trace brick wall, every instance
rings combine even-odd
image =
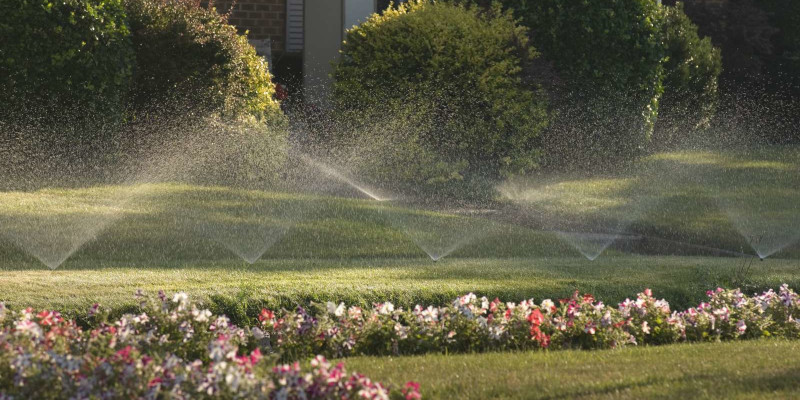
[[[222,0],[214,3],[218,11],[223,14],[231,10],[229,22],[238,28],[240,32],[249,31],[248,38],[253,39],[271,39],[272,50],[279,52],[285,50],[286,20],[286,0],[237,0],[231,9],[232,0]]]

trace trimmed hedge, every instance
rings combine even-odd
[[[439,191],[449,184],[529,172],[537,166],[540,154],[538,137],[547,120],[545,102],[536,87],[523,82],[521,74],[524,63],[535,57],[537,53],[528,44],[525,28],[517,24],[510,12],[502,12],[498,6],[485,10],[478,7],[416,0],[388,9],[349,31],[333,75],[335,79],[333,94],[336,113],[351,125],[357,121],[350,133],[340,135],[339,140],[379,148],[365,168],[374,178],[396,183],[402,181],[418,189]]]
[[[698,29],[684,12],[682,2],[673,7],[664,7],[663,38],[666,45],[667,56],[665,62],[664,92],[661,102],[654,140],[655,145],[662,147],[674,146],[683,141],[690,140],[696,131],[708,128],[716,110],[718,98],[718,78],[722,71],[722,60],[721,51],[712,45],[710,38],[699,38]]]

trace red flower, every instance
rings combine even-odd
[[[410,381],[405,384],[404,390],[403,388],[402,392],[404,395],[406,400],[418,400],[422,398],[422,397],[419,391],[421,385],[417,382]]]
[[[533,326],[537,326],[541,325],[544,320],[544,319],[543,315],[539,309],[534,309],[528,316],[528,320]]]
[[[153,379],[148,383],[148,388],[151,388],[162,383],[162,379],[159,377],[157,377]]]
[[[119,358],[126,361],[130,359],[130,354],[133,348],[129,345],[116,352],[115,356]]]
[[[588,293],[583,295],[583,302],[586,303],[593,303],[595,300],[596,299],[592,296],[594,295],[588,294]]]
[[[58,319],[56,313],[54,313],[50,311],[43,311],[36,315],[39,320],[39,324],[43,326],[52,326]]]
[[[261,352],[260,353],[260,349],[257,348],[251,353],[250,358],[252,364],[256,364],[261,360],[263,356]]]
[[[275,316],[274,312],[268,309],[264,308],[259,315],[258,318],[262,325],[263,326],[274,324]]]
[[[548,347],[550,343],[550,336],[543,333],[538,326],[532,326],[530,331],[531,339],[537,341],[543,349],[544,348]]]
[[[495,298],[490,304],[490,308],[489,309],[492,313],[496,312],[500,303],[500,302],[499,298]]]

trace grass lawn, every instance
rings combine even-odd
[[[448,303],[456,296],[470,292],[514,302],[531,297],[538,299],[567,297],[574,290],[592,293],[611,305],[633,295],[648,287],[677,307],[693,305],[705,298],[705,291],[719,286],[742,285],[736,279],[742,260],[734,258],[630,256],[605,257],[593,262],[578,257],[528,259],[445,259],[436,263],[426,259],[328,261],[324,260],[266,260],[250,265],[240,261],[193,263],[156,263],[146,266],[136,264],[71,262],[54,272],[31,263],[0,268],[0,299],[15,307],[27,306],[52,308],[81,313],[95,301],[116,308],[134,305],[133,292],[139,288],[152,292],[162,289],[169,291],[185,291],[206,300],[217,302],[226,313],[240,312],[229,308],[238,303],[253,317],[262,305],[290,307],[310,301],[340,301],[363,304],[388,300],[407,307],[417,303],[432,304]],[[772,259],[754,263],[748,281],[748,292],[777,286],[785,282],[800,288],[800,264],[795,260]]]
[[[388,300],[398,305],[443,304],[468,291],[509,301],[566,297],[574,290],[591,293],[611,305],[648,287],[678,310],[702,301],[708,288],[737,286],[751,293],[786,283],[800,289],[800,154],[792,148],[740,153],[668,153],[656,155],[620,173],[589,176],[540,176],[502,186],[504,197],[487,213],[406,208],[393,203],[327,196],[166,183],[130,186],[97,186],[0,192],[0,300],[12,307],[53,308],[77,318],[95,301],[121,312],[134,307],[133,291],[185,291],[241,324],[250,322],[262,306],[281,307],[331,300],[363,305]],[[606,397],[721,398],[790,397],[800,389],[800,342],[764,341],[625,349],[621,351],[568,352],[350,359],[348,367],[385,382],[422,381],[425,396],[434,398],[602,398]],[[728,257],[735,252],[771,255],[764,263],[745,257]],[[593,262],[580,255],[592,247],[605,251]],[[434,263],[429,257],[449,256]]]
[[[390,358],[363,357],[347,360],[347,368],[367,374],[372,378],[399,386],[410,380],[421,382],[423,397],[431,399],[632,399],[796,399],[800,389],[800,341],[765,341],[695,344],[597,351],[569,351],[522,353],[500,353],[465,355],[436,355]]]

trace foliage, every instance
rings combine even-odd
[[[547,160],[558,164],[579,163],[585,166],[604,160],[616,160],[638,154],[649,141],[657,113],[663,75],[662,61],[664,50],[661,38],[659,5],[653,0],[598,0],[594,1],[574,0],[522,0],[502,2],[513,10],[529,29],[532,42],[547,60],[551,61],[563,85],[553,91],[557,120],[544,141]]]
[[[726,77],[738,81],[762,78],[766,75],[782,74],[779,80],[786,83],[792,83],[796,86],[800,85],[800,64],[798,56],[800,49],[800,4],[791,0],[693,0],[685,3],[686,13],[699,27],[701,34],[711,37],[714,44],[722,48],[723,53],[724,73]]]
[[[17,312],[10,311],[0,304],[0,399],[113,398],[230,398],[389,399],[390,389],[359,374],[348,375],[343,363],[333,366],[322,357],[313,358],[308,369],[301,369],[299,364],[270,366],[269,358],[262,356],[257,337],[251,330],[234,327],[225,316],[216,316],[188,301],[186,294],[178,293],[169,298],[161,291],[157,300],[137,294],[143,312],[125,315],[114,321],[109,321],[105,312],[96,304],[89,311],[89,318],[97,323],[96,329],[84,330],[54,311],[35,312],[30,308]],[[393,398],[419,399],[418,385],[410,381],[402,390],[393,390]]]
[[[396,9],[388,9],[349,31],[334,73],[335,82],[333,93],[336,109],[344,120],[381,121],[382,128],[358,129],[352,141],[359,143],[389,143],[385,149],[398,148],[392,166],[401,165],[411,169],[365,168],[381,179],[396,179],[398,175],[410,183],[437,184],[461,180],[480,175],[491,178],[530,171],[537,165],[539,154],[537,138],[547,118],[543,100],[536,90],[521,81],[522,64],[536,55],[527,42],[526,30],[515,22],[511,14],[495,8],[489,9],[417,0],[399,5]],[[387,176],[387,171],[394,171],[395,176]],[[403,129],[393,128],[399,124]]]
[[[659,109],[659,115],[656,127],[655,145],[660,146],[676,145],[681,140],[688,139],[690,134],[698,130],[707,128],[716,110],[718,90],[718,78],[722,71],[722,59],[720,51],[712,45],[710,38],[700,38],[697,32],[697,28],[683,11],[683,3],[678,3],[675,7],[664,7],[662,34],[666,49],[664,92]]]
[[[348,376],[342,364],[333,366],[318,354],[312,361],[308,374],[298,364],[269,367],[276,358],[299,359],[319,353],[338,357],[359,354],[384,355],[466,352],[480,352],[489,350],[584,349],[614,348],[643,344],[656,345],[680,342],[726,341],[772,337],[800,339],[800,323],[794,317],[800,308],[800,296],[783,284],[779,290],[748,296],[737,290],[718,289],[707,292],[707,301],[681,312],[672,311],[667,301],[656,299],[649,289],[615,306],[607,306],[591,295],[575,293],[567,299],[510,303],[467,294],[444,306],[418,306],[406,311],[388,302],[376,303],[368,309],[329,302],[317,310],[302,308],[278,312],[262,309],[256,326],[240,328],[189,300],[183,291],[170,296],[160,291],[156,299],[137,292],[139,310],[110,321],[107,312],[96,303],[89,309],[88,318],[95,328],[84,330],[55,311],[9,310],[0,302],[0,398],[124,397],[129,398],[176,396],[211,398],[274,398],[292,394],[304,398],[322,399],[366,397],[420,399],[419,385],[411,381],[400,390],[391,390],[358,374]]]
[[[274,88],[264,61],[249,44],[246,37],[238,34],[235,28],[227,23],[226,16],[218,14],[216,10],[199,7],[196,2],[181,0],[125,0],[136,56],[133,95],[134,108],[148,110],[152,107],[162,107],[166,104],[175,103],[180,107],[208,109],[221,112],[224,116],[252,115],[261,120],[282,120],[278,102],[274,98]]]
[[[776,45],[776,54],[779,58],[779,63],[782,64],[778,68],[792,75],[796,89],[800,89],[800,3],[790,0],[760,0],[759,2],[770,14],[771,19],[779,31],[773,41]]]
[[[188,142],[186,135],[190,131],[195,146],[194,157],[203,159],[187,160],[186,164],[198,167],[190,170],[190,176],[213,182],[244,183],[261,182],[274,174],[285,158],[287,122],[274,95],[275,90],[264,59],[257,54],[244,35],[239,35],[234,27],[228,24],[226,17],[212,8],[206,9],[188,0],[125,0],[136,53],[131,108],[134,122],[142,120],[145,125],[174,125],[172,143],[183,145]],[[166,129],[158,129],[152,134],[165,137]]]
[[[253,329],[269,341],[271,351],[279,353],[284,359],[296,359],[318,353],[333,357],[356,355],[404,355],[430,353],[477,352],[498,350],[573,349],[590,349],[613,348],[639,344],[665,344],[683,341],[713,341],[765,337],[800,338],[800,324],[791,317],[800,307],[800,297],[784,284],[777,293],[771,290],[750,298],[738,290],[719,289],[707,293],[709,301],[682,312],[673,312],[666,300],[656,300],[649,289],[637,295],[635,300],[626,299],[616,307],[608,307],[589,294],[580,295],[577,291],[569,298],[555,301],[544,299],[539,305],[531,299],[516,303],[480,298],[471,293],[460,297],[447,306],[416,306],[410,310],[403,310],[388,302],[377,303],[370,309],[328,302],[325,308],[316,313],[299,307],[292,311],[274,312],[265,308],[259,317],[260,326]]]
[[[91,124],[97,126],[116,121],[121,115],[132,71],[133,50],[121,0],[7,0],[0,2],[0,89],[4,93],[0,98],[1,119],[8,123],[35,123],[47,126],[72,121],[85,129]],[[82,131],[75,131],[73,140],[81,140]]]

